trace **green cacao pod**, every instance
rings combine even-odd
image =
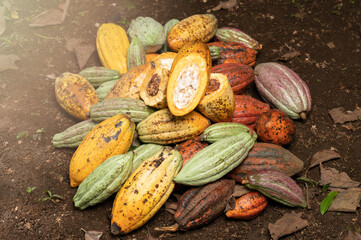
[[[102,84],[113,80],[117,80],[119,79],[121,75],[119,71],[118,70],[114,70],[103,67],[94,66],[85,69],[80,72],[79,75],[83,76],[93,87],[98,87]]]
[[[99,203],[104,201],[114,193],[118,191],[122,185],[127,179],[131,172],[134,153],[131,151],[125,154],[116,155],[109,158],[97,167],[94,171],[89,174],[79,186],[73,200],[76,207],[82,210],[88,207]]]
[[[229,172],[241,163],[255,143],[256,135],[251,135],[246,132],[241,132],[241,133],[222,139],[206,147],[194,155],[183,167],[179,173],[174,179],[175,182],[186,185],[197,186],[203,185],[215,181],[219,179]]]
[[[132,171],[130,172],[134,172],[135,169],[146,159],[152,156],[163,148],[163,146],[155,144],[143,144],[133,150],[134,154]]]
[[[134,67],[141,65],[146,64],[146,53],[143,45],[137,36],[134,36],[129,46],[127,54],[127,64],[128,70],[129,70]]]
[[[105,97],[108,93],[110,90],[118,80],[110,80],[112,81],[105,82],[99,86],[96,90],[97,93],[100,101],[103,101]]]
[[[219,123],[213,124],[204,130],[202,134],[200,136],[200,140],[202,141],[206,141],[210,143],[213,143],[224,138],[243,132],[249,133],[251,135],[257,134],[255,132],[246,126],[242,124],[237,123],[225,122],[221,122],[223,123]]]
[[[132,39],[137,36],[143,45],[145,49],[146,53],[154,53],[161,49],[166,40],[164,30],[162,24],[150,17],[137,17],[136,19],[132,20],[127,31],[128,36]]]
[[[53,136],[52,143],[54,147],[59,148],[74,148],[78,147],[87,134],[98,124],[94,122],[90,119],[88,119],[71,126],[62,132],[58,133]]]
[[[302,190],[293,179],[284,173],[274,170],[266,170],[247,175],[247,178],[242,183],[246,184],[247,188],[254,189],[260,192],[264,195],[278,202],[291,207],[306,207],[306,199],[304,194]]]
[[[137,99],[127,98],[115,98],[111,99],[106,99],[101,102],[93,105],[90,109],[90,115],[91,119],[95,122],[100,122],[111,117],[116,115],[120,113],[126,114],[130,117],[132,121],[136,123],[141,121],[150,115],[153,111],[152,109],[145,105],[143,101]]]
[[[180,21],[177,19],[172,19],[168,21],[164,26],[165,37],[167,38],[168,33],[172,27],[178,23]],[[167,42],[165,42],[164,46],[163,44],[162,52],[167,52],[169,50],[167,44]]]

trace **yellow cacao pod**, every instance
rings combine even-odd
[[[181,49],[184,44],[191,42],[200,42],[205,43],[209,41],[213,37],[216,32],[218,24],[217,18],[212,14],[197,14],[184,19],[171,28],[167,36],[167,40],[169,48],[177,52]]]
[[[165,144],[169,144],[184,141],[199,135],[205,130],[210,124],[209,120],[199,113],[195,111],[183,116],[174,116],[167,108],[154,112],[142,121],[137,125],[137,131],[139,139],[143,142],[148,143]]]
[[[110,69],[117,70],[121,73],[127,72],[127,60],[126,58],[129,45],[129,40],[127,36],[126,32],[121,26],[111,23],[103,23],[99,28],[97,32],[96,40],[96,44],[98,55],[103,66]]]
[[[59,77],[55,80],[55,95],[58,102],[61,107],[67,112],[71,115],[79,120],[86,120],[91,106],[96,103],[99,102],[99,98],[93,86],[83,77],[77,74],[66,72]]]
[[[205,116],[209,119],[214,122],[218,122],[231,121],[233,114],[235,110],[235,101],[233,92],[226,75],[218,73],[212,73],[210,78],[210,82],[206,90],[206,94],[205,95],[198,104],[197,109]]]
[[[122,114],[118,114],[101,122],[88,133],[74,153],[70,162],[69,171],[70,183],[71,187],[76,187],[98,166],[107,159],[112,156],[126,153],[131,145],[133,140],[135,129],[135,124],[130,120],[128,116]]]

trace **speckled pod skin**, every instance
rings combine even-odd
[[[267,112],[261,114],[257,120],[255,127],[260,140],[271,143],[282,145],[286,145],[291,143],[293,139],[294,131],[295,133],[295,128],[293,120],[288,117],[285,113],[277,109],[272,109]]]
[[[100,123],[89,132],[79,146],[73,155],[70,161],[69,170],[70,183],[71,187],[77,187],[94,169],[111,156],[122,154],[127,152],[132,143],[135,130],[135,124],[131,122],[128,116],[122,114],[118,114]]]
[[[207,224],[211,221],[218,217],[223,212],[226,207],[227,201],[233,192],[235,186],[235,182],[233,180],[223,179],[201,187],[196,188],[192,188],[185,192],[180,199],[177,210],[174,216],[176,221],[179,225],[178,228],[184,231],[201,226]]]
[[[211,40],[217,30],[218,22],[217,18],[212,14],[197,14],[184,19],[172,27],[168,33],[167,38],[167,42],[170,49],[177,52],[181,49],[184,44],[191,42],[200,42],[205,43]]]
[[[55,95],[58,102],[61,107],[68,113],[72,116],[79,120],[86,120],[88,117],[89,110],[91,106],[99,101],[98,96],[94,88],[85,78],[78,74],[68,73],[70,72],[65,72],[55,80]]]
[[[298,118],[306,119],[306,113],[311,110],[311,96],[310,91],[306,83],[292,70],[284,65],[272,62],[258,64],[254,69],[255,77],[255,83],[258,91],[262,98],[280,110],[286,113],[291,119],[300,119]]]
[[[251,189],[254,189],[260,192],[264,195],[278,202],[291,207],[306,207],[306,199],[304,194],[302,190],[292,178],[281,172],[273,170],[266,170],[256,173],[247,175],[246,186]]]
[[[184,116],[179,117],[172,115],[168,108],[166,108],[155,112],[150,115],[142,121],[137,125],[137,130],[140,140],[145,143],[166,144],[181,142],[189,139],[199,135],[207,128],[210,124],[209,120],[199,113],[194,111]]]
[[[225,215],[229,218],[239,219],[246,220],[252,219],[258,216],[266,207],[268,203],[268,202],[267,198],[258,192],[257,191],[253,191],[243,195],[235,200],[235,206],[232,210],[228,210]]]
[[[226,175],[232,178],[239,182],[241,182],[246,178],[247,174],[251,174],[256,173],[260,171],[267,170],[271,169],[279,171],[291,176],[302,171],[304,166],[304,162],[296,156],[286,149],[276,144],[256,142],[242,163]]]
[[[182,163],[181,155],[175,150],[169,147],[165,147],[150,157],[140,164],[123,185],[116,196],[113,204],[111,220],[111,233],[115,235],[124,235],[142,226],[152,217],[153,217],[166,201],[174,189],[173,177],[177,174],[181,167]]]

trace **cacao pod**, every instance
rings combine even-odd
[[[119,71],[118,70],[114,70],[103,67],[94,66],[85,69],[78,73],[80,75],[86,79],[93,87],[98,87],[104,83],[107,82],[117,80],[119,79],[121,75]]]
[[[266,197],[256,191],[252,191],[243,195],[235,200],[235,206],[233,209],[229,210],[226,212],[226,216],[229,218],[241,219],[246,220],[252,219],[258,216],[266,207],[268,202]]]
[[[256,55],[254,50],[248,47],[241,43],[231,42],[210,42],[212,43],[207,43],[208,47],[213,46],[218,47],[220,54],[220,58],[214,62],[216,65],[229,62],[230,63],[239,63],[247,65],[252,66],[256,63],[255,62]]]

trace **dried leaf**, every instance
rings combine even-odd
[[[14,63],[19,60],[21,59],[16,55],[14,54],[2,55],[0,54],[0,72],[7,70],[17,70],[20,68]]]
[[[352,231],[348,231],[348,232],[345,238],[343,239],[346,240],[361,240],[361,234],[357,232]]]
[[[82,44],[76,47],[75,52],[76,57],[78,62],[79,68],[82,69],[86,64],[90,58],[93,53],[94,53],[96,48],[95,48],[94,44],[90,44]]]
[[[165,210],[171,214],[174,215],[177,209],[178,205],[178,203],[176,202],[168,202],[168,200],[165,204]]]
[[[329,111],[329,114],[334,122],[337,123],[341,123],[341,124],[349,121],[353,121],[360,120],[361,118],[361,108],[357,108],[353,111],[347,111],[345,114],[344,108],[340,107],[341,108],[335,108]]]
[[[83,229],[81,229],[85,234],[84,233],[85,239],[86,240],[99,240],[101,237],[103,233],[104,232],[94,231],[87,231]]]
[[[277,60],[285,62],[289,61],[301,55],[302,54],[298,51],[291,51],[293,52],[289,52],[283,55],[277,59]]]
[[[320,207],[320,211],[323,216],[325,214],[332,203],[334,199],[337,195],[337,192],[335,191],[333,191],[329,193],[321,202]]]
[[[356,212],[357,207],[361,206],[360,205],[361,197],[361,189],[359,188],[350,188],[345,191],[339,192],[337,196],[334,200],[332,204],[329,208],[328,211],[333,211],[352,212]]]
[[[77,38],[70,38],[72,39],[68,39],[65,45],[66,50],[70,52],[74,52],[77,46],[83,43],[84,41],[83,39]]]
[[[321,178],[320,183],[321,185],[325,185],[329,183],[331,187],[342,188],[355,188],[359,186],[360,182],[353,181],[345,172],[340,172],[334,168],[324,168],[321,163],[320,166]]]
[[[321,163],[328,161],[332,159],[339,158],[341,157],[339,153],[338,153],[333,150],[321,150],[323,151],[319,151],[313,155],[309,168],[311,168]]]
[[[236,184],[234,190],[233,194],[228,198],[226,207],[224,211],[226,212],[230,210],[234,209],[235,205],[235,199],[242,196],[250,191],[249,189],[242,185]]]
[[[270,223],[268,226],[272,239],[275,240],[279,239],[281,237],[286,235],[291,234],[304,228],[308,226],[308,221],[301,218],[302,214],[302,212],[298,213],[293,212],[284,214],[284,216],[277,220],[274,224]]]
[[[70,4],[70,0],[66,0],[66,1],[62,8],[60,9],[49,9],[37,15],[32,18],[29,24],[30,27],[42,27],[50,25],[54,25],[61,24],[64,20],[66,16]]]
[[[0,7],[0,34],[1,36],[6,29],[5,11],[5,7],[1,6]]]
[[[221,9],[230,9],[234,7],[237,3],[237,1],[235,0],[230,0],[228,1],[222,2],[222,1],[215,7],[210,10],[208,10],[208,12],[213,11],[217,11]]]
[[[333,42],[329,42],[328,44],[327,42],[327,46],[331,49],[335,48],[336,47],[334,43]]]

